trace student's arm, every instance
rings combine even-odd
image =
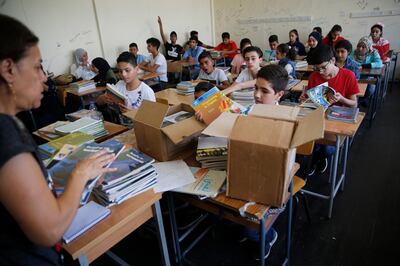
[[[373,55],[372,53],[371,63],[371,67],[374,68],[382,68],[383,66],[383,64],[380,56],[377,50],[374,50]]]
[[[230,86],[222,91],[225,95],[228,95],[235,91],[242,90],[242,89],[254,87],[256,82],[256,79],[248,81],[237,83],[239,82],[235,82]]]
[[[203,43],[201,47],[202,47],[206,49],[215,49],[215,47],[213,46],[207,45]]]
[[[87,181],[100,174],[108,172],[115,171],[115,169],[108,169],[102,167],[114,159],[114,155],[108,155],[105,151],[101,151],[85,159],[79,161],[76,167],[69,178],[63,194],[57,198],[51,192],[47,184],[40,168],[33,156],[29,153],[21,153],[13,157],[2,166],[0,170],[0,202],[8,211],[18,224],[26,236],[35,244],[47,246],[51,246],[60,240],[75,216],[84,187]]]
[[[162,21],[159,15],[158,17],[158,21],[160,33],[163,43],[166,44],[167,42],[167,40],[164,33],[163,28]]]
[[[228,81],[229,80],[226,80],[222,82],[221,83],[218,87],[217,85],[218,89],[223,90],[227,89],[230,85]]]
[[[156,73],[156,72],[160,65],[156,64],[152,65],[154,66],[145,65],[147,66],[141,66],[141,70],[142,69],[145,71],[149,72]]]

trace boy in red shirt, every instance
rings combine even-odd
[[[233,59],[237,53],[238,49],[237,45],[234,41],[230,39],[230,35],[228,32],[224,32],[223,34],[222,32],[222,38],[223,42],[222,42],[217,46],[213,50],[222,51],[222,56],[225,57],[225,66],[230,66]]]
[[[315,50],[310,59],[310,63],[314,65],[314,72],[309,76],[308,87],[309,89],[319,85],[328,81],[328,86],[332,87],[337,92],[328,100],[335,105],[341,105],[349,107],[357,107],[357,93],[359,93],[359,87],[353,71],[346,69],[335,66],[335,58],[333,50],[330,46],[322,45]],[[310,176],[314,174],[316,169],[321,173],[326,171],[328,164],[327,158],[334,154],[335,151],[335,147],[326,145],[315,145],[312,162],[312,166],[308,174]],[[299,100],[305,100],[307,96],[304,91]]]

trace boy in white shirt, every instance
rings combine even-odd
[[[201,69],[199,75],[197,79],[200,80],[206,80],[218,87],[220,89],[225,89],[229,86],[228,79],[226,76],[224,71],[220,69],[214,67],[213,59],[212,58],[210,52],[204,51],[199,56],[199,61]]]
[[[124,95],[128,98],[128,106],[121,103],[117,103],[121,112],[126,112],[126,111],[139,108],[143,100],[155,101],[155,95],[152,89],[146,84],[138,79],[138,72],[139,68],[136,63],[135,56],[128,52],[122,52],[117,59],[117,66],[121,80],[117,82],[115,86],[120,93]],[[114,102],[111,97],[105,94],[98,97],[96,101],[98,105],[112,104]]]
[[[154,38],[150,38],[146,40],[148,52],[150,53],[149,62],[141,64],[139,67],[145,71],[160,74],[159,78],[161,87],[162,89],[167,82],[168,82],[167,73],[167,62],[163,54],[159,52],[160,42],[158,39]]]

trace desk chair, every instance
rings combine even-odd
[[[167,70],[169,83],[175,83],[173,84],[179,83],[182,79],[182,63],[175,61],[169,62],[171,61],[167,61]]]

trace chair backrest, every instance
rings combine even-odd
[[[180,62],[174,61],[176,62],[172,61],[174,62],[167,62],[167,72],[170,73],[181,73],[182,69],[182,64]]]
[[[299,155],[309,156],[310,155],[313,153],[314,145],[315,142],[313,141],[306,143],[298,147],[297,146],[296,153]]]

